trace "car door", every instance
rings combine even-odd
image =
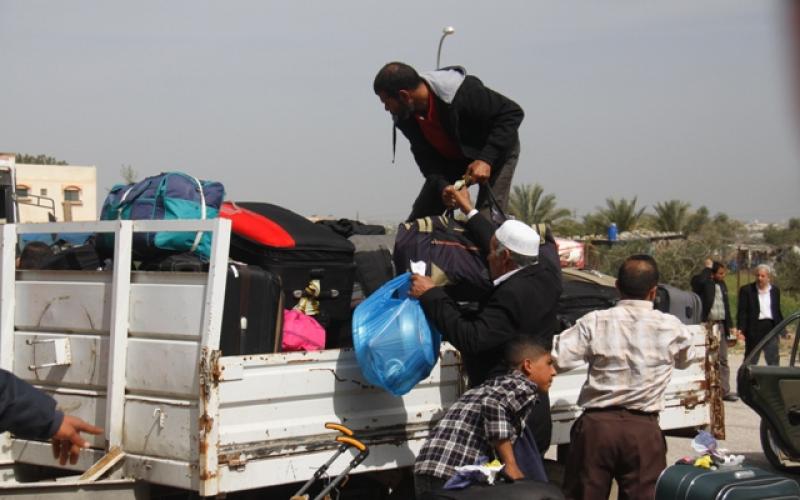
[[[782,449],[793,457],[800,457],[800,360],[798,360],[798,343],[800,339],[800,311],[794,313],[770,331],[744,360],[737,377],[739,394],[742,400],[759,414],[769,425]],[[780,362],[777,366],[768,366],[765,361],[764,351],[768,344],[776,340],[781,344]]]

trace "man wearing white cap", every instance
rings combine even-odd
[[[529,226],[519,221],[511,220],[505,222],[495,231],[495,226],[473,208],[466,189],[457,191],[451,186],[446,189],[445,198],[467,215],[466,229],[486,257],[494,286],[476,313],[462,312],[455,301],[448,296],[443,289],[435,286],[429,277],[416,275],[412,277],[411,296],[418,298],[427,317],[450,343],[461,352],[472,388],[489,378],[506,372],[508,368],[503,365],[503,349],[506,343],[518,335],[533,336],[549,348],[557,328],[556,305],[562,289],[559,269],[550,258],[539,259],[540,249],[540,236]],[[541,422],[543,418],[535,409],[533,418],[538,418],[543,427],[534,431],[539,449],[544,453],[550,442],[549,401],[543,396],[541,406],[546,407],[546,422]]]

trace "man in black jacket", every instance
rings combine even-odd
[[[71,464],[76,463],[81,449],[88,447],[89,443],[81,437],[80,432],[86,432],[97,435],[103,430],[93,426],[76,417],[65,415],[57,409],[55,401],[49,396],[7,371],[0,369],[0,432],[8,431],[22,438],[42,440],[51,439],[54,455],[63,466],[69,458]]]
[[[484,86],[478,78],[467,74],[462,67],[449,67],[420,75],[412,67],[400,62],[392,62],[385,65],[376,76],[373,87],[387,111],[391,112],[395,125],[410,142],[413,154],[425,181],[407,220],[441,214],[445,209],[443,202],[444,188],[467,174],[470,181],[490,185],[501,208],[506,209],[513,175],[519,155],[518,129],[524,116],[523,110],[512,100]],[[487,215],[489,202],[488,195],[482,185],[476,206]]]
[[[492,223],[472,207],[467,190],[455,191],[451,185],[446,189],[445,196],[449,202],[454,202],[468,217],[467,230],[486,256],[494,286],[491,292],[482,302],[478,313],[462,312],[455,301],[446,294],[442,288],[435,287],[430,277],[413,275],[410,295],[419,299],[427,318],[431,321],[448,341],[462,353],[471,388],[490,378],[504,373],[503,352],[506,343],[518,335],[531,335],[550,350],[558,324],[555,308],[562,289],[559,267],[552,258],[539,258],[540,238],[533,229],[520,221],[508,220],[496,230]],[[551,426],[548,398],[543,394],[542,403],[532,412],[529,422],[534,432],[537,446],[543,454],[549,446]]]
[[[728,298],[728,292],[725,280],[727,269],[725,265],[719,262],[708,259],[705,263],[705,268],[698,274],[692,277],[691,282],[693,291],[700,296],[703,309],[701,319],[712,324],[712,328],[717,328],[720,333],[718,361],[719,359],[719,373],[722,396],[725,401],[738,401],[738,396],[730,391],[730,370],[727,351],[730,343],[735,344],[736,338],[732,331],[733,326]]]
[[[745,356],[747,356],[772,328],[783,320],[780,304],[780,291],[778,287],[770,283],[770,268],[763,264],[756,267],[756,281],[740,288],[738,303],[737,325],[745,339]],[[779,365],[779,343],[778,336],[774,336],[763,349],[767,365]],[[752,363],[757,364],[760,355],[756,355]]]

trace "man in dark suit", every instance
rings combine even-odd
[[[763,264],[756,267],[756,281],[740,288],[738,305],[737,324],[745,339],[745,356],[747,356],[772,328],[783,320],[780,304],[780,289],[775,285],[771,284],[770,268]],[[767,365],[779,365],[779,343],[778,336],[774,336],[763,349]],[[758,363],[760,353],[755,356],[753,363]]]
[[[701,320],[705,322],[710,322],[715,329],[720,332],[719,349],[719,374],[723,400],[733,402],[739,399],[737,395],[730,391],[730,369],[728,359],[728,346],[736,343],[736,338],[732,330],[733,326],[728,298],[728,292],[725,280],[727,269],[725,265],[720,262],[707,259],[705,268],[698,274],[692,277],[691,283],[693,291],[699,295],[703,308]]]
[[[495,232],[495,226],[472,206],[467,189],[456,190],[451,186],[445,190],[445,198],[452,205],[458,206],[468,217],[466,228],[475,243],[479,245],[487,260],[494,287],[482,302],[477,312],[462,312],[457,303],[452,299],[428,277],[414,275],[410,294],[419,299],[427,317],[450,343],[462,353],[471,388],[490,378],[504,373],[507,369],[503,362],[503,350],[507,342],[519,335],[533,336],[550,350],[557,329],[556,306],[562,290],[560,269],[555,258],[551,258],[546,242],[540,253],[540,237],[530,226],[515,220],[506,221]],[[541,403],[534,409],[530,418],[538,448],[544,453],[549,446],[551,426],[548,400],[544,394]]]

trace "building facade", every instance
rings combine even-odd
[[[96,167],[90,166],[20,164],[16,163],[16,195],[19,206],[19,222],[49,222],[51,212],[57,221],[88,221],[97,220],[97,188]]]

